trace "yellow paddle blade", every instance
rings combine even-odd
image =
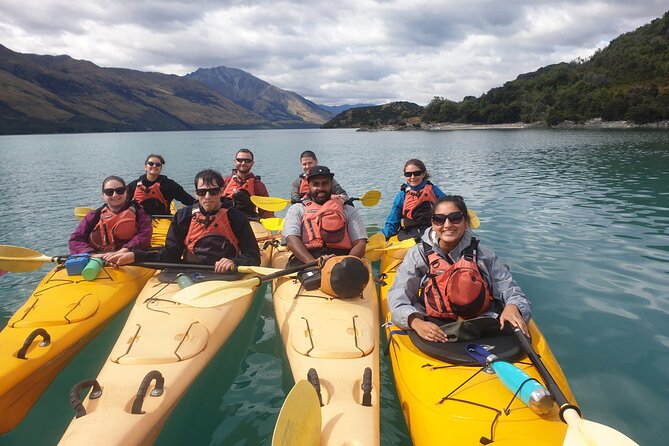
[[[366,247],[365,258],[371,262],[380,260],[383,255],[383,251],[379,250],[385,246],[386,242],[383,233],[379,232],[370,237],[367,242]]]
[[[74,210],[74,216],[79,220],[83,219],[87,214],[94,210],[93,208],[87,207],[75,207]]]
[[[197,283],[180,290],[173,296],[172,300],[179,303],[193,307],[202,308],[209,308],[219,306],[253,293],[255,289],[260,283],[260,279],[256,278],[234,281],[210,281]]]
[[[274,197],[257,196],[253,195],[251,198],[252,203],[259,208],[265,210],[273,212],[279,211],[285,208],[289,203],[290,205],[290,200]]]
[[[379,249],[385,247],[386,243],[385,237],[382,232],[378,232],[371,236],[367,241],[366,247],[366,251],[369,251]]]
[[[275,427],[272,439],[272,446],[320,446],[322,420],[319,399],[313,386],[307,380],[300,380],[289,393],[281,409]]]
[[[470,228],[475,229],[479,227],[480,227],[480,221],[475,211],[468,209],[468,215],[470,219]]]
[[[582,419],[581,419],[575,409],[568,409],[563,415],[568,425],[568,429],[563,444],[565,446],[638,446],[638,444],[631,439],[620,432],[608,426]]]
[[[276,217],[270,218],[261,218],[260,223],[267,229],[271,231],[280,231],[283,227],[284,222],[284,218]]]
[[[381,196],[381,192],[377,190],[370,190],[365,193],[361,198],[360,196],[360,200],[363,205],[367,207],[374,206],[378,203]]]
[[[9,272],[30,272],[35,270],[47,262],[51,262],[53,258],[43,255],[42,253],[26,248],[7,245],[0,245],[0,269]]]

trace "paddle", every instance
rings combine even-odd
[[[271,231],[279,231],[283,228],[284,222],[284,218],[276,217],[270,218],[261,218],[260,223],[267,229]]]
[[[560,418],[569,426],[563,444],[565,446],[633,446],[638,444],[622,433],[608,426],[582,419],[580,414],[580,410],[577,406],[570,404],[554,379],[528,340],[518,328],[515,333],[519,340],[521,346],[544,380],[549,390],[560,408]]]
[[[253,288],[258,286],[262,283],[283,276],[298,272],[312,266],[317,266],[319,261],[314,259],[314,261],[298,266],[277,271],[267,275],[253,277],[253,278],[227,282],[217,281],[200,282],[183,289],[179,291],[174,295],[172,300],[192,307],[207,308],[218,306],[243,296],[251,292]],[[242,272],[243,267],[239,267],[238,271]]]
[[[44,264],[49,262],[60,263],[67,259],[68,256],[56,256],[50,257],[31,249],[7,245],[0,245],[0,269],[9,272],[30,272],[36,270]],[[163,269],[170,268],[190,270],[194,270],[213,271],[215,266],[211,265],[180,263],[158,262],[136,262],[129,265],[155,269]],[[242,273],[269,274],[273,274],[284,270],[255,266],[240,266],[236,269]]]
[[[60,262],[68,256],[58,256],[50,257],[36,251],[26,248],[8,245],[0,245],[0,269],[9,272],[30,272],[37,269],[47,262]]]
[[[312,384],[305,380],[300,380],[293,388],[284,401],[275,426],[271,446],[318,446],[320,442],[322,420],[319,400],[316,392]]]
[[[251,198],[252,203],[261,209],[274,212],[284,209],[292,201],[282,198],[258,196],[253,195]],[[369,190],[362,197],[356,198],[348,198],[352,201],[360,201],[365,207],[375,206],[378,202],[381,196],[381,192],[377,190]]]

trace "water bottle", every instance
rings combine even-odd
[[[82,271],[82,275],[85,280],[90,281],[94,280],[98,275],[102,267],[103,263],[103,259],[98,257],[92,257],[86,265]]]
[[[194,281],[188,275],[183,273],[179,273],[178,275],[177,273],[177,283],[180,289],[183,289],[189,286],[194,284]]]

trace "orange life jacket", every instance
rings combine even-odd
[[[163,194],[162,195],[161,186],[159,182],[155,182],[149,187],[144,186],[142,182],[138,181],[135,188],[133,196],[133,200],[143,207],[143,203],[148,200],[155,200],[161,203],[166,210],[169,210],[169,204]]]
[[[255,182],[260,180],[262,178],[259,176],[252,176],[243,180],[236,175],[232,175],[228,180],[223,191],[223,196],[228,198],[232,198],[236,192],[240,190],[244,190],[248,192],[250,196],[256,195],[255,188]]]
[[[237,237],[233,231],[227,214],[229,209],[222,208],[213,215],[204,215],[196,204],[193,208],[190,225],[185,239],[186,245],[186,260],[191,261],[203,261],[209,263],[214,263],[224,257],[230,258],[238,255],[240,251],[239,244]]]
[[[431,183],[427,181],[423,189],[417,191],[412,189],[405,184],[401,188],[405,193],[402,215],[402,226],[406,227],[418,225],[425,226],[430,226],[429,218],[433,204],[436,203],[437,199]]]
[[[306,175],[302,174],[304,175],[300,175],[300,180],[301,178],[299,189],[299,193],[301,197],[303,197],[307,194],[309,193],[309,187],[307,179],[306,180]]]
[[[459,317],[468,319],[478,316],[486,311],[491,304],[492,298],[490,288],[484,279],[476,262],[478,245],[479,241],[472,237],[472,242],[463,252],[461,258],[453,264],[435,252],[430,245],[424,242],[422,248],[426,256],[429,268],[427,279],[422,291],[427,315],[433,317],[450,320],[455,320]]]
[[[103,252],[115,251],[119,249],[136,235],[138,227],[137,220],[137,210],[133,204],[118,213],[114,213],[105,205],[99,212],[99,219],[89,236],[89,243],[97,250]]]
[[[335,249],[350,250],[352,245],[347,227],[344,208],[342,203],[337,197],[333,196],[321,206],[311,199],[306,199],[302,202],[306,208],[303,216],[302,227],[302,240],[308,250],[317,249],[325,247]]]

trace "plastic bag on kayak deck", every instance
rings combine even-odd
[[[439,326],[447,336],[447,342],[461,342],[479,339],[483,337],[488,337],[503,334],[500,328],[500,323],[496,318],[488,317],[481,317],[466,320],[462,319]]]

